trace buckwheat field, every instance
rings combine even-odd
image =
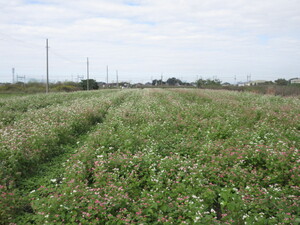
[[[83,92],[64,94],[34,95],[0,98],[0,224],[154,224],[300,224],[300,153],[300,99],[296,97],[283,97],[234,92],[192,89],[126,89]]]

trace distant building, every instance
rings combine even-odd
[[[197,83],[196,82],[192,82],[191,85],[191,86],[196,87],[197,87]]]
[[[106,83],[104,82],[97,82],[98,86],[101,88],[105,87],[106,85]]]
[[[292,84],[300,84],[300,78],[293,78],[288,81]]]
[[[128,82],[120,82],[119,85],[120,87],[125,88],[130,88],[131,86],[132,85]]]
[[[135,83],[137,84],[133,84],[132,87],[137,88],[144,87],[144,84],[140,83]]]
[[[226,82],[221,85],[223,86],[230,86],[231,84],[227,82]]]
[[[254,86],[267,83],[267,81],[265,80],[257,80],[253,81],[250,81],[245,83],[245,86]]]

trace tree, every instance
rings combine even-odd
[[[281,78],[280,78],[276,80],[275,79],[275,84],[280,85],[288,85],[289,82],[285,79]]]
[[[206,85],[206,81],[202,79],[198,79],[200,80],[197,80],[197,86],[198,88],[202,87]]]
[[[156,79],[155,78],[152,82],[152,86],[158,85],[158,80]]]
[[[215,86],[221,86],[221,81],[217,79],[212,80],[208,79],[206,81],[206,85]]]
[[[166,81],[167,84],[173,86],[178,85],[182,85],[182,81],[181,80],[174,77],[170,78]]]
[[[221,86],[221,81],[217,79],[211,80],[212,79],[202,80],[204,79],[200,79],[198,80],[197,81],[197,87],[212,86]]]
[[[152,85],[154,86],[159,85],[163,85],[166,83],[164,82],[160,79],[160,80],[155,79],[155,80],[152,81]]]
[[[267,81],[262,84],[264,85],[271,85],[275,84],[271,81]]]
[[[94,79],[89,79],[89,88],[90,90],[94,90],[99,89],[99,87],[97,83]],[[81,80],[80,85],[81,86],[83,90],[87,90],[87,80]]]

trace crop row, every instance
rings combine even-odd
[[[103,96],[104,94],[108,94],[112,92],[111,90],[107,90],[100,92],[91,92],[69,93],[52,93],[49,95],[42,94],[30,95],[20,97],[16,97],[0,98],[0,128],[4,127],[18,121],[18,119],[26,118],[27,114],[31,114],[31,112],[40,109],[53,106],[58,106],[60,105],[65,106],[70,105],[74,102],[71,102],[75,100],[81,99],[82,101],[87,98],[99,96]]]
[[[55,105],[36,110],[33,110],[24,117],[13,124],[0,129],[0,193],[1,197],[0,202],[0,221],[4,221],[12,216],[14,212],[18,210],[17,203],[20,199],[16,196],[20,180],[23,180],[35,173],[41,163],[48,162],[53,157],[65,152],[64,145],[76,143],[77,137],[89,131],[96,124],[102,122],[109,107],[120,104],[127,94],[124,92],[113,92],[100,95],[96,93],[96,97],[89,97],[91,98],[73,100],[71,104],[69,102],[65,104]]]
[[[294,224],[299,222],[300,161],[299,152],[299,100],[220,91],[162,90],[135,90],[119,107],[110,107],[103,123],[97,125],[97,129],[91,133],[82,147],[64,164],[65,172],[59,177],[53,177],[51,185],[42,186],[31,192],[32,201],[31,205],[34,211],[33,220],[38,224],[215,224]]]

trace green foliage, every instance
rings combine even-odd
[[[298,84],[292,84],[290,85],[267,85],[247,86],[240,87],[236,86],[229,86],[218,88],[216,89],[235,90],[233,91],[246,92],[251,92],[259,94],[279,95],[282,96],[299,96],[300,94],[300,85]]]
[[[196,83],[197,83],[197,87],[212,87],[221,86],[221,81],[217,79],[212,80],[210,79],[205,79],[207,80],[202,79],[198,79]]]
[[[2,195],[6,197],[0,200],[1,221],[5,223],[30,224],[205,224],[298,224],[300,215],[299,206],[299,126],[299,99],[223,91],[176,89],[146,89],[123,91],[74,93],[78,98],[67,105],[60,103],[49,106],[47,111],[42,108],[26,112],[23,118],[16,119],[13,125],[4,126],[2,130],[4,135],[1,144],[1,153],[6,166],[0,171],[8,171],[4,177],[13,184],[14,179],[18,179],[19,186],[9,185],[5,182],[1,184]],[[59,164],[46,164],[50,167],[39,175],[40,179],[34,179],[34,171],[27,177],[14,177],[19,168],[29,169],[28,158],[38,171],[43,165],[42,155]],[[14,135],[19,138],[32,130],[36,130],[29,135],[24,148],[16,142],[14,147],[9,138]],[[48,116],[44,129],[39,128],[40,117]],[[6,157],[11,147],[19,153]],[[87,95],[89,100],[78,96]],[[29,110],[29,105],[21,108]],[[72,148],[65,148],[71,144]]]
[[[81,90],[80,85],[78,83],[72,82],[59,82],[55,84],[51,84],[50,87],[51,91],[58,92],[72,92]]]
[[[165,84],[166,83],[161,80],[158,80],[156,79],[152,81],[152,85],[155,86],[160,85],[160,86]]]
[[[97,83],[94,79],[90,79],[88,80],[81,80],[80,84],[79,84],[83,90],[87,90],[87,84],[89,84],[89,88],[90,90],[94,90],[99,89],[99,87]]]
[[[174,77],[170,78],[166,81],[167,84],[173,86],[178,85],[182,85],[183,84],[181,80]]]
[[[0,86],[0,93],[9,93],[13,94],[20,93],[44,93],[46,89],[46,85],[44,83],[34,82],[30,81],[32,82],[25,83],[21,83],[21,82],[14,84],[7,84]],[[77,84],[79,83],[65,81],[67,82],[63,82],[51,83],[50,86],[50,92],[71,92],[81,90],[79,85]]]
[[[280,78],[280,79],[275,80],[275,83],[278,85],[287,85],[290,83],[285,79]]]

